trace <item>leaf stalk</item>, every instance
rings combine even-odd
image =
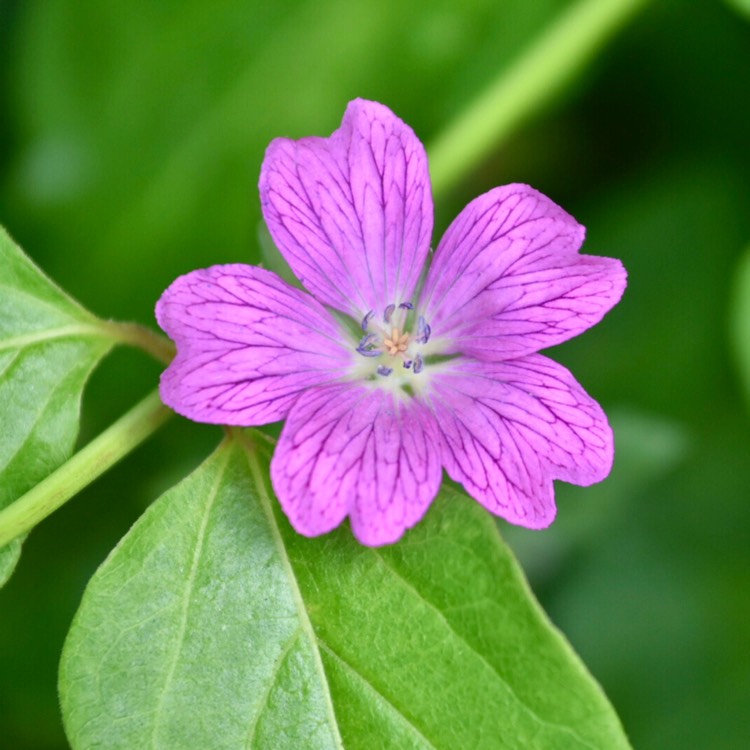
[[[523,121],[557,94],[607,41],[647,0],[578,0],[539,36],[517,60],[501,72],[436,139],[428,148],[433,193],[437,195],[450,189],[506,138]]]
[[[149,395],[78,452],[68,461],[13,503],[0,511],[0,548],[31,529],[105,472],[153,433],[174,413],[162,404],[157,391]]]

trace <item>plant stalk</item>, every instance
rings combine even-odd
[[[13,503],[0,511],[0,548],[19,536],[27,532],[120,460],[147,438],[168,419],[173,412],[161,403],[158,392],[153,392],[134,407],[77,453],[68,461]]]
[[[563,13],[516,61],[498,75],[479,95],[436,139],[428,149],[433,192],[437,195],[451,188],[476,166],[482,158],[492,151],[520,124],[562,89],[605,43],[648,0],[580,0]]]

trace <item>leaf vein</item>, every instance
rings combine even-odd
[[[398,708],[359,671],[333,650],[329,644],[325,643],[322,639],[318,638],[318,645],[333,657],[352,674],[356,677],[375,695],[377,699],[391,709],[400,722],[411,732],[424,742],[426,748],[439,749],[431,741],[427,739],[421,731],[413,724],[411,720],[404,715],[402,711]]]
[[[300,630],[307,638],[309,642],[321,684],[324,688],[326,708],[333,741],[340,750],[345,750],[338,728],[338,724],[336,719],[328,681],[317,646],[318,640],[308,614],[298,581],[293,569],[279,528],[274,515],[270,499],[257,458],[252,446],[244,441],[243,446],[250,470],[257,487],[260,501],[267,518],[271,532],[278,550],[281,562],[289,581],[296,608],[299,614]]]
[[[0,341],[0,351],[6,350],[19,349],[43,342],[52,340],[79,336],[107,338],[106,334],[101,330],[95,326],[87,325],[69,325],[55,328],[37,331],[5,339]]]
[[[279,673],[289,654],[303,632],[301,624],[294,631],[280,653],[275,663],[271,674],[268,679],[267,687],[257,708],[257,712],[248,732],[248,739],[246,743],[247,750],[252,750],[256,732],[262,716],[267,709],[269,700],[277,681]]]
[[[7,470],[8,467],[24,449],[35,434],[38,427],[54,398],[57,393],[66,386],[68,376],[72,373],[79,367],[80,363],[76,362],[69,368],[65,372],[61,374],[56,385],[45,395],[47,396],[44,400],[37,404],[36,416],[30,426],[28,431],[12,453],[1,460],[0,467],[0,475]],[[14,367],[19,361],[17,357],[14,361]],[[71,449],[67,449],[68,456]]]
[[[155,709],[153,725],[150,742],[150,747],[157,748],[156,739],[157,733],[160,726],[160,716],[163,715],[165,697],[168,691],[176,670],[187,627],[190,603],[205,542],[209,519],[219,492],[220,487],[223,480],[228,461],[228,455],[224,460],[224,464],[219,471],[215,482],[208,499],[203,517],[199,527],[190,570],[186,582],[181,617],[176,636],[174,641],[175,645],[170,666],[165,679],[164,686]]]
[[[492,671],[515,699],[524,712],[540,725],[561,731],[574,737],[591,750],[597,749],[590,745],[569,726],[545,720],[536,713],[518,694],[514,688],[492,663],[457,631],[439,608],[431,602],[408,581],[389,563],[377,549],[373,549],[373,554],[382,564],[404,587],[432,610],[454,636],[473,653],[477,656],[484,665]]]

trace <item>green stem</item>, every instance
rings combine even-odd
[[[523,121],[561,89],[617,30],[646,0],[581,0],[566,11],[552,26],[545,31],[511,67],[503,71],[435,141],[428,150],[433,191],[438,194],[452,186],[473,168]]]
[[[100,326],[108,337],[119,343],[134,346],[143,350],[165,364],[169,364],[175,355],[175,346],[169,339],[144,326],[134,323],[126,323],[111,321],[100,321]]]
[[[67,462],[20,498],[0,512],[0,549],[15,538],[27,532],[120,460],[162,425],[173,412],[161,403],[157,392],[153,392],[77,453]]]

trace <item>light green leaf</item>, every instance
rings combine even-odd
[[[0,422],[3,432],[0,448],[0,509],[8,505],[58,467],[71,455],[77,434],[82,390],[92,369],[113,344],[104,325],[70,298],[41,273],[0,227]],[[0,568],[9,574],[20,548],[16,543],[12,551],[1,552]]]
[[[270,502],[258,489],[249,470],[246,452],[234,443],[219,450],[193,474],[154,503],[95,574],[88,587],[64,648],[60,677],[60,692],[67,735],[73,748],[236,748],[253,747],[309,749],[340,747],[315,638],[270,511]]]
[[[400,544],[375,551],[356,545],[349,532],[333,534],[322,545],[287,531],[288,548],[319,642],[341,731],[346,748],[480,748],[495,749],[604,748],[611,750],[629,747],[618,720],[600,689],[537,604],[513,556],[499,536],[494,518],[473,501],[455,491],[445,488],[426,519]]]
[[[358,545],[347,527],[315,540],[296,535],[267,491],[268,464],[250,445],[228,442],[189,478],[157,500],[92,578],[67,640],[62,659],[60,689],[65,725],[73,748],[265,748],[276,750],[308,748],[492,748],[608,748],[629,748],[616,715],[596,683],[540,609],[489,514],[454,490],[445,489],[425,520],[396,545],[376,550]]]

